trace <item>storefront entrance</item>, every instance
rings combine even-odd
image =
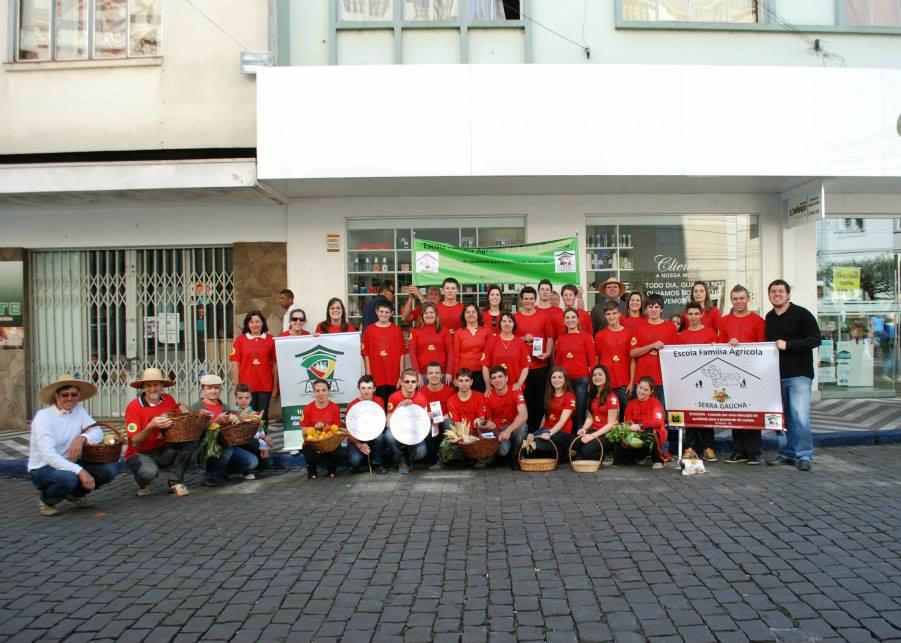
[[[897,332],[899,317],[899,261],[901,257],[901,218],[863,218],[845,217],[827,219],[817,223],[817,277],[818,317],[823,339],[819,355],[817,375],[823,398],[848,397],[896,397],[899,377]]]

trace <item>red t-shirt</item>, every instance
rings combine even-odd
[[[657,341],[662,341],[664,345],[679,344],[678,335],[674,324],[663,319],[659,324],[653,324],[646,322],[639,325],[636,335],[632,340],[632,348],[639,348],[653,343]],[[638,382],[643,376],[650,376],[656,385],[662,385],[662,376],[659,357],[657,350],[651,350],[637,359],[634,382]]]
[[[620,406],[619,398],[615,394],[611,392],[603,403],[597,396],[590,402],[590,409],[592,420],[592,430],[595,431],[600,429],[607,425],[608,421],[608,412],[615,409],[618,413]]]
[[[719,329],[719,341],[723,343],[727,343],[734,338],[741,342],[762,342],[766,341],[765,334],[765,323],[763,318],[753,312],[744,316],[738,317],[731,313],[720,318],[718,329]]]
[[[434,391],[427,386],[423,386],[419,391],[419,394],[423,396],[430,405],[433,402],[438,402],[441,406],[441,415],[447,415],[447,402],[456,392],[453,386],[446,386],[442,384],[440,389]]]
[[[715,305],[708,310],[703,312],[701,320],[702,325],[710,328],[715,331],[719,331],[719,323],[721,319],[721,312]],[[683,312],[682,318],[683,320],[683,329],[687,328],[688,324],[688,320]]]
[[[553,330],[553,335],[555,338],[566,332],[563,309],[557,306],[552,306],[545,308],[536,306],[536,309],[546,315],[550,322]]]
[[[597,356],[594,343],[590,334],[583,332],[572,333],[566,332],[557,337],[555,348],[555,365],[563,367],[570,378],[577,378],[588,377],[592,368],[597,362]]]
[[[277,336],[279,337],[292,336],[292,334],[288,331],[284,331]],[[311,335],[311,333],[310,332],[306,330],[302,330],[299,336],[304,336]]]
[[[565,314],[565,310],[561,308],[554,307],[547,309],[539,309],[549,313],[550,315],[556,338],[567,332],[567,329],[564,322]],[[580,309],[575,309],[579,318],[580,330],[591,335],[593,329],[590,312]],[[556,314],[553,310],[560,310],[560,315]]]
[[[481,418],[486,416],[485,398],[482,393],[472,390],[469,399],[464,401],[460,398],[459,393],[454,394],[448,399],[447,404],[448,415],[456,422],[469,421],[471,428],[477,418]]]
[[[554,395],[545,410],[545,420],[543,428],[553,428],[561,418],[563,410],[568,410],[572,412],[561,430],[565,434],[570,434],[572,431],[573,414],[576,409],[576,398],[574,393],[567,391],[561,396]]]
[[[382,327],[377,324],[370,324],[363,333],[361,344],[361,354],[369,359],[369,369],[377,387],[386,385],[395,386],[400,376],[400,361],[405,352],[404,347],[403,333],[397,325],[390,323],[387,327]]]
[[[531,360],[527,346],[521,338],[515,336],[509,340],[504,340],[498,335],[494,335],[489,340],[486,346],[485,357],[485,365],[490,368],[499,365],[504,367],[507,371],[510,386],[518,381],[523,370],[531,366]]]
[[[609,326],[599,331],[595,336],[595,347],[601,365],[605,366],[609,372],[611,388],[627,387],[630,380],[630,369],[631,359],[630,354],[632,334],[627,327],[617,331],[612,331]]]
[[[319,408],[314,401],[303,407],[301,425],[305,427],[312,427],[321,422],[327,425],[341,425],[340,414],[340,408],[336,403],[329,401],[324,408]]]
[[[448,363],[452,356],[452,340],[450,335],[446,330],[436,331],[434,323],[415,328],[411,332],[410,340],[408,349],[411,366],[420,373],[425,373],[429,363],[434,361],[440,364],[444,373],[449,372],[452,365]]]
[[[271,392],[273,388],[273,365],[276,361],[275,344],[273,337],[267,334],[251,337],[246,334],[242,334],[235,338],[229,360],[239,363],[238,383],[247,384],[252,392]]]
[[[719,342],[716,331],[706,326],[696,330],[685,328],[677,335],[679,344],[709,344]]]
[[[133,436],[145,428],[148,423],[155,417],[178,410],[178,404],[172,396],[166,394],[162,394],[160,403],[154,406],[148,404],[142,393],[137,398],[131,401],[128,405],[125,412],[126,434],[128,443],[125,454],[126,461],[139,452],[148,452],[163,446],[166,442],[158,430],[151,432],[139,447],[132,444]]]
[[[496,316],[491,314],[489,310],[486,309],[481,312],[482,326],[490,330],[494,333],[500,332],[498,326],[500,317],[500,313]]]
[[[449,306],[442,301],[437,303],[436,307],[438,311],[438,316],[442,328],[448,330],[449,334],[454,335],[456,330],[462,326],[462,322],[461,318],[464,306],[461,301]]]
[[[466,368],[475,373],[480,372],[485,356],[485,351],[488,340],[492,337],[491,331],[483,327],[479,327],[474,334],[468,328],[459,328],[453,336],[454,350],[454,369]]]
[[[383,410],[385,408],[385,404],[382,398],[375,395],[371,400],[367,400],[377,403]],[[358,397],[353,400],[347,405],[346,411],[349,411],[353,406],[362,401],[361,398]]]
[[[208,415],[212,418],[215,418],[221,415],[223,411],[223,407],[221,401],[211,403],[204,399],[200,399],[202,407],[200,411]]]
[[[497,427],[504,427],[509,426],[518,415],[520,405],[525,406],[525,400],[521,391],[515,391],[508,384],[507,391],[504,395],[500,395],[496,390],[492,388],[491,395],[486,397],[485,401],[487,416]]]
[[[630,317],[627,315],[621,315],[620,320],[621,325],[629,331],[630,337],[635,335],[637,329],[641,324],[646,322],[646,318],[641,316],[639,317]]]
[[[418,405],[424,409],[428,410],[428,402],[425,396],[419,391],[415,392],[411,398],[407,398],[401,389],[391,394],[388,399],[387,413],[391,414],[398,404],[406,399],[411,399],[414,404]]]
[[[662,445],[666,442],[667,436],[664,419],[664,409],[656,397],[651,396],[646,400],[633,399],[627,405],[624,418],[627,423],[636,423],[641,425],[643,429],[649,429],[654,430],[659,444]]]
[[[548,316],[542,311],[536,308],[532,315],[526,315],[521,311],[515,313],[517,327],[515,332],[517,336],[521,337],[527,335],[543,338],[544,342],[543,353],[547,350],[547,341],[555,336],[552,324]],[[540,360],[532,354],[532,342],[526,342],[526,344],[531,361],[530,368],[536,369],[546,367],[548,363],[546,359]]]
[[[340,325],[334,325],[323,321],[318,324],[316,328],[316,333],[322,334],[348,332],[356,332],[356,327],[349,322],[346,330],[342,330]]]

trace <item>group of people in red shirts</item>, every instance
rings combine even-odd
[[[658,294],[624,293],[623,283],[611,278],[600,286],[604,296],[590,312],[582,309],[580,289],[574,285],[562,286],[559,304],[550,281],[520,289],[516,313],[505,310],[500,286],[488,286],[484,308],[460,301],[460,284],[452,278],[428,290],[424,299],[414,287],[400,315],[413,324],[407,346],[401,329],[393,322],[394,308],[390,299],[384,297],[374,303],[376,320],[361,331],[365,374],[360,383],[361,399],[378,399],[389,415],[398,403],[417,403],[427,410],[439,428],[465,420],[478,431],[492,433],[509,446],[501,450],[501,456],[513,452],[513,463],[527,432],[552,443],[562,458],[573,448],[576,457],[597,457],[604,435],[624,421],[653,437],[651,448],[622,450],[607,444],[621,461],[649,458],[657,469],[676,448],[676,434],[667,436],[664,417],[665,396],[658,352],[664,345],[764,341],[764,320],[748,309],[748,290],[737,285],[730,294],[733,310],[725,317],[711,301],[706,283],[696,282],[681,317],[664,319],[664,300]],[[446,464],[439,456],[442,430],[433,431],[434,437],[411,449],[402,449],[387,430],[383,440],[365,446],[352,440],[347,451],[353,467],[359,468],[367,452],[377,470],[382,470],[382,452],[393,451],[401,471],[409,471],[413,461],[429,458],[437,468]],[[683,455],[716,462],[712,428],[688,430]],[[760,432],[735,431],[735,461],[760,462]],[[319,333],[351,330],[341,299],[331,299],[327,307],[328,320],[316,328]]]

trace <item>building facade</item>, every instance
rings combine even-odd
[[[823,395],[896,395],[897,364],[898,250],[893,238],[901,215],[901,47],[898,3],[873,0],[794,2],[708,2],[537,0],[313,0],[306,2],[124,3],[126,14],[83,16],[95,31],[73,38],[70,15],[34,17],[44,2],[9,1],[0,105],[8,117],[0,127],[0,222],[9,233],[2,245],[23,261],[28,300],[23,351],[2,351],[21,361],[21,417],[30,413],[34,391],[59,369],[92,373],[107,395],[97,413],[117,415],[129,375],[149,361],[175,371],[189,392],[199,371],[224,372],[222,354],[245,310],[261,306],[275,318],[274,294],[287,283],[312,321],[321,320],[329,297],[340,296],[357,316],[379,282],[392,281],[404,303],[414,237],[471,245],[506,245],[576,235],[580,244],[580,283],[591,306],[598,283],[615,276],[631,288],[664,293],[669,312],[678,311],[693,280],[707,280],[720,306],[728,309],[728,290],[739,282],[751,289],[755,309],[766,311],[765,284],[779,276],[793,284],[793,300],[819,313],[826,341],[819,359]],[[276,66],[241,75],[237,56],[249,50],[272,51]],[[825,220],[796,208],[809,195],[824,197]],[[478,284],[465,284],[464,299],[480,300]],[[506,285],[511,304],[518,284]]]

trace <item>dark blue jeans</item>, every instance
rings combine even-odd
[[[233,447],[223,447],[221,455],[217,458],[209,458],[206,463],[205,476],[208,479],[223,479],[227,473],[235,473],[246,474],[256,469],[258,465],[258,461],[257,457],[240,446]]]
[[[370,448],[369,464],[376,467],[382,466],[382,457],[385,447],[385,430],[378,437],[366,443]],[[347,455],[351,469],[361,469],[367,465],[367,458],[349,439],[347,442]]]
[[[589,378],[584,376],[583,378],[573,378],[570,380],[572,388],[576,398],[576,408],[573,418],[573,430],[577,431],[582,428],[585,421],[586,413]]]
[[[82,497],[89,493],[81,484],[77,474],[68,471],[55,469],[49,464],[29,472],[35,488],[41,491],[41,500],[46,504],[52,506],[57,504],[69,496]],[[94,464],[79,462],[81,466],[91,474],[95,481],[95,488],[98,488],[112,481],[119,472],[119,462],[107,464]]]

